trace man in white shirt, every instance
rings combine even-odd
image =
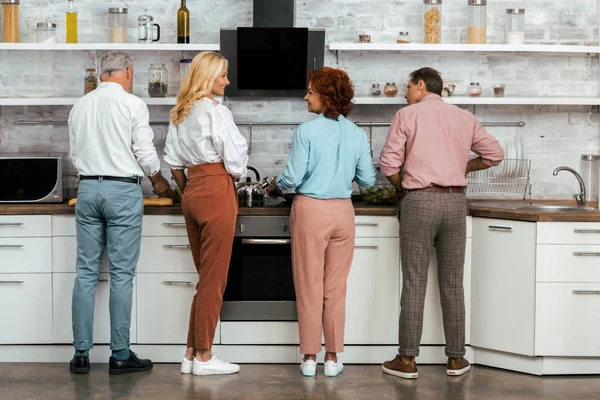
[[[160,162],[153,143],[154,134],[149,125],[149,113],[146,104],[139,98],[131,94],[133,82],[133,65],[130,56],[121,52],[105,54],[101,62],[101,83],[98,88],[77,101],[71,111],[69,119],[70,157],[80,177],[77,202],[75,208],[77,232],[77,276],[73,291],[72,314],[75,354],[70,363],[70,370],[75,373],[86,373],[90,370],[88,352],[93,346],[93,323],[96,288],[99,278],[101,261],[106,246],[110,263],[110,282],[111,356],[109,362],[109,373],[114,374],[142,371],[152,368],[152,361],[138,358],[129,348],[133,286],[136,265],[139,257],[143,212],[143,197],[140,183],[145,174],[149,177],[157,194],[161,196],[167,193],[169,185],[160,172]]]

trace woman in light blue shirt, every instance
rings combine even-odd
[[[341,70],[325,67],[313,72],[305,100],[309,111],[318,114],[314,120],[301,124],[294,135],[287,167],[281,176],[273,178],[271,191],[296,189],[297,195],[294,199],[290,217],[293,270],[300,335],[300,350],[305,356],[300,366],[303,376],[314,376],[316,372],[316,354],[321,351],[321,337],[324,332],[326,350],[325,361],[325,376],[337,376],[343,369],[343,364],[337,360],[337,353],[343,351],[344,337],[346,283],[353,257],[355,233],[354,209],[350,199],[354,180],[361,186],[374,186],[376,173],[372,160],[366,134],[346,117],[352,111],[354,92],[352,83],[346,72]]]

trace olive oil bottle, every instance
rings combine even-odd
[[[66,12],[66,43],[78,43],[78,32],[77,13],[74,7],[73,0],[68,0],[68,6]]]
[[[181,0],[181,6],[177,12],[177,43],[190,44],[190,12],[186,6],[186,0]]]

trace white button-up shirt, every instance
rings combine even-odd
[[[233,177],[244,177],[247,173],[246,166],[248,159],[247,151],[248,147],[246,139],[242,136],[234,122],[233,117],[229,109],[225,106],[208,98],[204,98],[195,104],[182,123],[176,125],[171,122],[166,140],[164,161],[174,169],[182,169],[196,164],[223,162],[226,169]]]
[[[97,89],[78,100],[72,108],[69,118],[70,157],[79,175],[127,177],[153,175],[160,169],[160,161],[153,143],[154,134],[149,125],[149,113],[146,104],[139,98],[125,91],[120,84],[109,82],[102,82]]]

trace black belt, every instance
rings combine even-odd
[[[80,176],[79,180],[104,180],[119,181],[123,182],[130,183],[140,184],[142,180],[142,177],[123,177],[103,176]]]
[[[448,193],[465,193],[467,187],[461,186],[448,186],[446,187],[437,185],[433,185],[425,188],[411,189],[404,189],[404,193],[415,192],[427,192]]]

